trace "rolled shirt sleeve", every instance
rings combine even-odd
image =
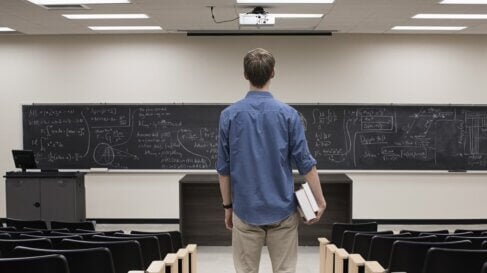
[[[290,155],[298,170],[301,175],[305,175],[315,166],[317,162],[312,156],[309,151],[308,144],[306,138],[303,124],[299,115],[297,111],[295,111],[291,118],[290,123],[290,138],[289,142],[290,146]]]
[[[219,126],[218,143],[218,154],[216,168],[218,174],[228,176],[230,175],[230,157],[229,140],[228,136],[229,128],[229,120],[228,115],[225,114],[225,111],[223,111],[220,116]]]

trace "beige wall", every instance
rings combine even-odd
[[[277,59],[277,76],[272,86],[275,96],[286,102],[331,103],[424,103],[487,104],[487,88],[487,36],[397,35],[336,35],[332,37],[188,37],[180,35],[89,35],[83,36],[0,36],[0,125],[0,172],[14,168],[9,150],[21,147],[21,103],[65,103],[108,102],[113,103],[232,102],[242,97],[248,87],[242,76],[241,58],[250,48],[263,47],[272,51]],[[486,218],[487,202],[479,193],[487,192],[487,174],[415,174],[353,173],[354,185],[354,218]],[[135,173],[131,174],[90,174],[87,178],[87,216],[91,218],[178,218],[178,181],[182,174]],[[4,184],[0,183],[0,217],[5,217]]]

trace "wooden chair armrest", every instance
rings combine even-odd
[[[178,268],[178,255],[173,253],[169,254],[167,254],[165,258],[164,257],[165,271],[168,271],[165,269],[169,268],[171,270],[168,272],[173,273],[178,273],[179,269]]]
[[[335,260],[334,262],[335,253],[337,250],[337,249],[336,245],[332,244],[329,244],[324,247],[326,248],[325,255],[325,269],[324,273],[334,273],[334,268]]]
[[[153,261],[149,266],[146,271],[146,273],[165,273],[165,265],[164,261]]]
[[[360,268],[363,268],[365,263],[365,261],[360,254],[350,254],[348,258],[349,265],[348,266],[349,273],[358,273],[360,272]]]
[[[192,273],[197,273],[197,245],[195,244],[188,244],[186,248],[189,254],[189,272]]]
[[[324,238],[318,238],[319,246],[319,260],[320,264],[319,269],[319,273],[325,273],[325,267],[326,249],[326,244],[327,246],[330,242],[328,239]]]
[[[334,273],[348,273],[348,259],[349,255],[347,251],[344,249],[337,249],[337,250],[335,253],[335,261],[334,259],[335,264]]]
[[[365,263],[365,273],[386,273],[386,271],[378,262],[374,261],[366,262]]]
[[[180,264],[182,268],[178,271],[181,273],[189,273],[189,258],[187,249],[183,248],[185,249],[179,249],[177,253],[178,258],[179,262],[179,266]]]

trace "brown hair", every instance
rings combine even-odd
[[[274,70],[275,60],[272,54],[266,50],[261,48],[257,48],[248,52],[244,58],[244,72],[245,76],[250,82],[254,86],[260,88],[264,86],[271,78],[273,75]]]

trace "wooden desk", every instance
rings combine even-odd
[[[180,222],[183,239],[185,243],[192,243],[205,246],[227,246],[231,245],[231,231],[226,230],[224,224],[224,211],[221,205],[221,198],[217,175],[192,175],[190,174],[183,177],[180,181]],[[351,222],[352,216],[352,180],[344,174],[321,174],[320,177],[324,194],[327,202],[327,209],[324,216],[319,223],[309,226],[301,224],[299,228],[299,244],[309,246],[318,246],[317,237],[324,237],[331,238],[331,230],[333,222]],[[304,183],[304,178],[301,176],[296,176],[295,179],[296,184]]]

